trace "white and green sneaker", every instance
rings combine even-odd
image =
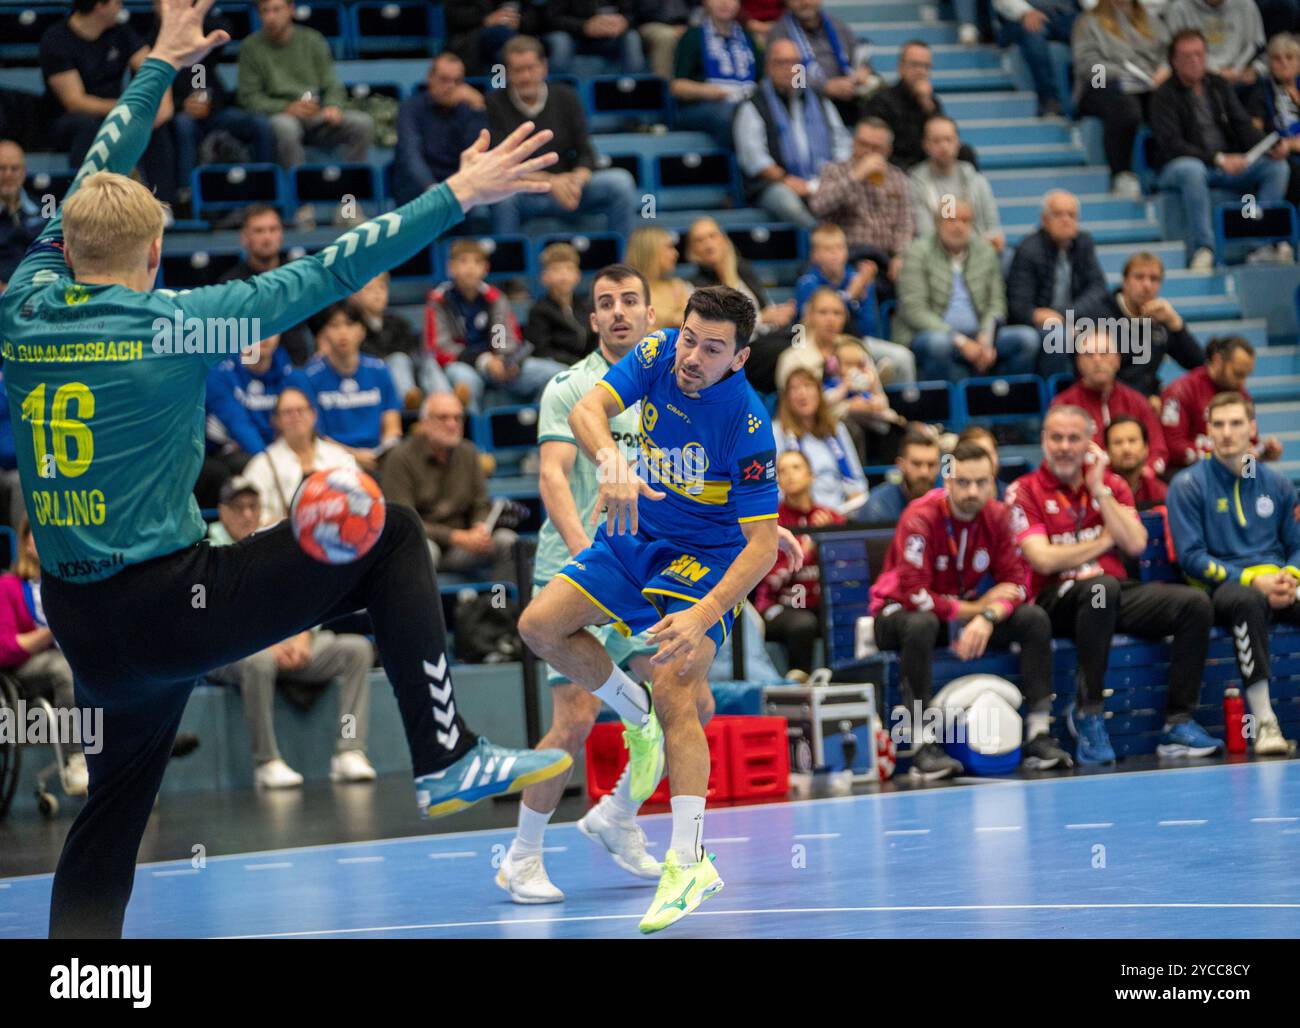
[[[631,777],[630,788],[633,801],[639,805],[648,799],[663,779],[665,772],[664,738],[662,727],[652,706],[645,725],[637,725],[624,719],[623,743],[630,753],[629,761]],[[650,683],[643,683],[649,693]]]
[[[531,785],[568,772],[572,764],[572,757],[561,749],[519,750],[495,745],[480,736],[474,747],[447,768],[415,779],[418,807],[425,818],[435,818],[458,812],[490,796],[517,793]]]
[[[639,925],[640,931],[644,934],[656,932],[668,927],[694,910],[705,900],[722,890],[724,883],[714,865],[714,854],[706,854],[705,858],[697,863],[681,865],[674,850],[668,850],[665,855],[662,874],[654,899]]]

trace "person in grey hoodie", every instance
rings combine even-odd
[[[1254,0],[1174,0],[1165,14],[1165,22],[1171,34],[1187,28],[1199,29],[1207,39],[1208,69],[1240,89],[1253,85],[1268,69],[1263,54],[1266,40],[1260,11]]]
[[[1081,115],[1099,116],[1103,119],[1106,158],[1112,174],[1112,191],[1117,195],[1135,199],[1140,196],[1140,186],[1131,169],[1133,145],[1138,129],[1148,113],[1150,96],[1170,75],[1165,53],[1171,35],[1158,17],[1150,14],[1135,0],[1099,0],[1096,8],[1076,19],[1072,34],[1075,110]]]

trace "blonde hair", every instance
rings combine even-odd
[[[123,175],[109,172],[99,172],[88,176],[61,207],[65,250],[69,264],[77,274],[112,274],[126,271],[139,262],[151,243],[162,236],[164,228],[164,205],[144,186]]]
[[[1286,54],[1290,54],[1294,56],[1300,56],[1300,36],[1285,32],[1279,32],[1269,40],[1266,53],[1270,57],[1280,57]]]
[[[1113,0],[1099,0],[1093,13],[1104,29],[1110,34],[1117,37],[1121,35],[1121,29],[1119,21],[1119,12]],[[1144,37],[1151,40],[1156,38],[1145,10],[1141,2],[1133,2],[1130,20],[1132,25]]]
[[[736,289],[741,283],[738,271],[738,256],[733,243],[714,218],[702,217],[693,221],[686,235],[688,260],[699,261],[691,252],[695,229],[709,222],[717,229],[723,240],[723,253],[722,258],[713,270],[720,284]]]
[[[632,232],[627,239],[625,259],[627,263],[641,272],[652,285],[664,279],[660,272],[659,256],[664,243],[671,243],[672,238],[666,230],[656,227],[642,227]]]
[[[810,241],[821,239],[834,239],[847,241],[847,236],[844,230],[840,225],[829,222],[820,222],[810,232]]]

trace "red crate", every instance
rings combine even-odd
[[[789,789],[789,749],[786,718],[763,716],[741,716],[715,719],[724,722],[729,736],[727,750],[730,769],[731,798],[735,800],[780,797],[786,796]]]
[[[595,724],[586,744],[586,782],[588,794],[594,801],[612,791],[628,759],[628,753],[622,741],[622,725],[617,722],[602,722]],[[731,774],[732,765],[729,753],[731,734],[729,727],[730,722],[753,720],[748,717],[714,717],[704,731],[710,748],[711,770],[706,800],[719,801],[732,798]],[[670,799],[669,778],[665,777],[647,802],[667,804]]]

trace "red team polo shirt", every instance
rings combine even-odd
[[[1115,383],[1109,396],[1103,397],[1101,393],[1084,387],[1082,383],[1076,382],[1053,399],[1051,406],[1067,404],[1078,406],[1087,411],[1097,425],[1094,441],[1105,449],[1105,430],[1115,416],[1126,415],[1135,417],[1146,427],[1149,452],[1147,463],[1157,474],[1163,473],[1169,457],[1169,452],[1161,422],[1143,394],[1119,381]]]
[[[942,621],[957,618],[958,600],[973,600],[982,592],[977,587],[988,572],[997,583],[1010,582],[1022,587],[1019,600],[1001,603],[1007,615],[1024,600],[1028,569],[1020,554],[1013,536],[1008,508],[1000,501],[991,499],[972,521],[962,521],[950,516],[945,490],[938,487],[906,506],[885,559],[883,570],[871,587],[870,614],[876,615],[889,604],[897,603],[911,611],[933,611]]]
[[[1207,431],[1207,405],[1221,389],[1210,378],[1206,366],[1200,366],[1179,377],[1162,392],[1161,420],[1169,450],[1169,466],[1175,469],[1189,466],[1212,453],[1213,445]],[[1241,393],[1249,400],[1253,399],[1244,388]],[[1251,442],[1258,443],[1257,435]]]
[[[1017,479],[1007,490],[1005,502],[1011,509],[1011,520],[1017,544],[1033,534],[1045,535],[1052,544],[1068,544],[1097,538],[1104,528],[1103,518],[1085,483],[1081,484],[1078,491],[1072,491],[1053,474],[1044,462],[1039,468]],[[1123,581],[1127,576],[1121,556],[1113,549],[1094,560],[1050,576],[1032,572],[1031,594],[1035,598],[1047,587],[1063,580],[1086,578],[1106,573]],[[1130,507],[1135,507],[1132,491],[1122,477],[1107,470],[1104,480],[1119,502]]]

